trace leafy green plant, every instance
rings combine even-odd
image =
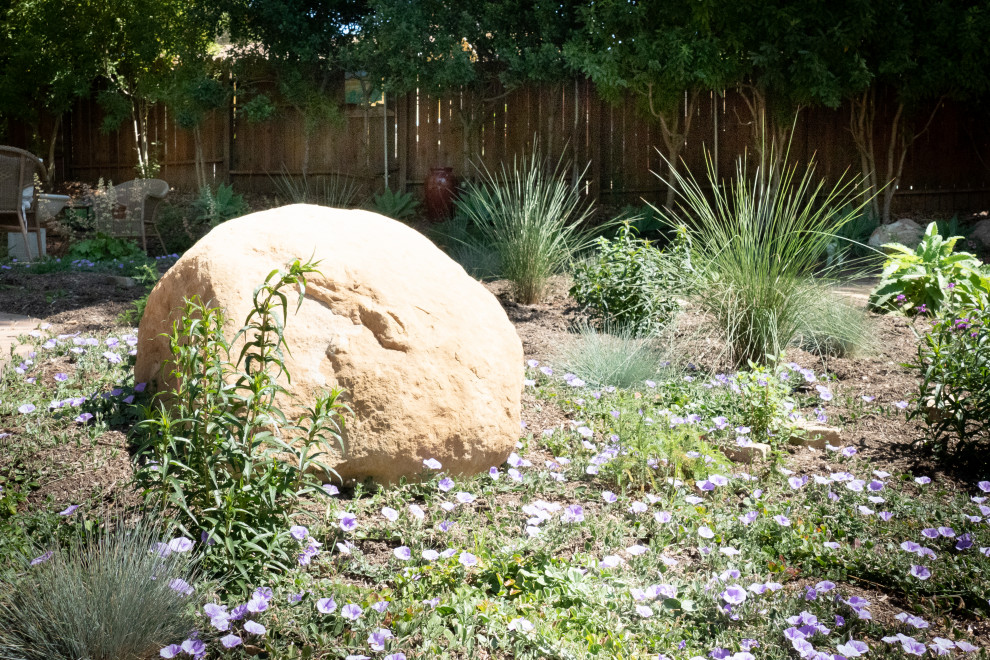
[[[454,202],[457,212],[465,216],[479,232],[481,243],[491,248],[498,257],[500,274],[512,282],[515,296],[522,304],[534,304],[543,298],[550,277],[559,273],[570,263],[575,254],[590,245],[591,233],[581,226],[590,214],[590,207],[583,204],[578,190],[568,182],[568,171],[561,159],[551,166],[544,163],[535,149],[529,159],[514,159],[511,170],[504,165],[494,173],[482,166],[479,181],[466,181],[461,196]]]
[[[718,178],[711,158],[706,158],[710,194],[693,176],[672,172],[678,183],[679,207],[683,218],[661,210],[670,225],[687,224],[692,235],[694,264],[702,283],[696,296],[702,308],[710,314],[726,338],[728,351],[736,363],[766,362],[769,356],[779,355],[797,334],[804,309],[818,303],[809,281],[827,277],[835,271],[823,265],[828,247],[835,235],[862,207],[853,203],[858,181],[841,179],[833,188],[826,190],[824,181],[815,179],[813,161],[798,176],[797,165],[786,166],[787,156],[771,153],[750,177],[746,158],[738,159],[734,178],[723,187]]]
[[[278,380],[290,381],[283,357],[288,348],[283,335],[288,315],[287,286],[298,286],[300,305],[305,294],[306,274],[316,272],[314,264],[295,261],[285,271],[273,270],[253,293],[254,306],[243,326],[229,343],[224,337],[225,314],[194,299],[187,302],[182,320],[175,322],[169,339],[172,352],[171,389],[160,395],[138,428],[144,433],[142,453],[148,459],[138,475],[150,492],[177,512],[180,529],[193,537],[209,539],[204,554],[204,568],[219,572],[233,571],[245,583],[267,571],[288,569],[299,546],[289,537],[288,528],[304,495],[326,495],[316,474],[334,474],[319,458],[338,445],[346,406],[339,401],[339,388],[321,395],[299,419],[289,421],[274,399],[289,392]],[[238,342],[243,342],[232,363],[231,354]],[[295,440],[285,436],[297,432]]]
[[[157,657],[162,646],[186,638],[197,625],[194,612],[199,600],[192,587],[197,575],[195,562],[188,553],[169,551],[165,527],[146,518],[131,527],[120,522],[113,528],[106,523],[96,530],[81,535],[65,548],[37,552],[37,558],[26,564],[16,579],[0,588],[0,659],[40,660],[89,658],[95,660],[134,659]]]
[[[96,263],[117,260],[121,261],[134,260],[145,261],[147,257],[135,241],[127,239],[114,237],[98,232],[94,237],[83,240],[71,245],[66,255],[63,259],[69,261],[84,260]]]
[[[596,239],[597,252],[591,259],[576,266],[573,275],[574,283],[569,293],[602,327],[625,328],[638,335],[655,334],[674,319],[679,307],[673,293],[688,288],[677,279],[678,269],[669,266],[670,262],[681,259],[686,252],[683,246],[675,246],[666,256],[648,242],[637,238],[629,223],[624,223],[619,234],[613,241],[600,237]],[[677,235],[684,241],[686,234],[682,232]]]
[[[787,424],[787,414],[795,406],[790,397],[791,387],[788,383],[790,376],[787,366],[776,372],[771,366],[750,363],[749,368],[735,374],[728,383],[729,388],[735,395],[732,400],[732,407],[736,408],[733,417],[750,430],[750,434],[756,441],[772,443],[772,438],[784,435],[790,435],[783,432]],[[787,379],[782,379],[781,374],[787,374]]]
[[[621,439],[615,456],[602,467],[599,473],[603,479],[623,489],[656,491],[668,477],[679,479],[702,479],[709,474],[721,471],[728,471],[729,462],[720,451],[701,438],[698,431],[689,427],[665,428],[655,425],[647,425],[641,416],[628,414],[620,417],[618,435]],[[632,423],[621,423],[625,419],[634,419]],[[704,460],[701,456],[707,456],[709,460]]]
[[[249,212],[250,208],[241,194],[234,192],[232,185],[220,183],[215,191],[208,185],[201,188],[199,194],[192,207],[196,217],[196,221],[214,227],[225,221],[244,215]]]
[[[574,373],[587,382],[598,386],[633,387],[641,386],[645,380],[655,378],[668,356],[657,341],[639,336],[627,328],[618,328],[613,333],[602,332],[588,325],[580,327],[575,336],[560,348],[558,357],[561,367]]]
[[[962,239],[958,236],[943,239],[935,222],[929,224],[919,245],[914,251],[900,244],[888,244],[883,247],[893,252],[884,265],[880,283],[870,296],[869,305],[872,310],[883,312],[899,309],[906,313],[940,313],[953,295],[969,295],[985,301],[990,293],[990,274],[975,256],[966,252],[953,252],[956,242]]]
[[[408,192],[394,191],[387,187],[382,193],[372,196],[371,209],[380,214],[396,220],[405,220],[415,215],[419,202]]]
[[[314,204],[336,208],[353,208],[361,195],[361,186],[352,179],[343,175],[333,175],[317,178],[300,177],[292,176],[284,166],[280,174],[272,178],[278,201],[282,204]]]
[[[909,417],[922,419],[926,425],[926,444],[938,454],[949,453],[951,441],[956,441],[954,454],[960,455],[973,450],[978,443],[987,443],[990,430],[990,313],[983,304],[959,308],[951,315],[938,320],[930,331],[921,338],[916,359],[909,365],[920,378],[919,393]]]

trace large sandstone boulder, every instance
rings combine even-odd
[[[873,233],[867,243],[871,246],[877,248],[889,243],[898,243],[912,249],[918,246],[924,233],[924,228],[917,223],[910,219],[904,218],[889,224],[879,226]]]
[[[520,431],[523,354],[520,340],[496,298],[421,234],[400,223],[371,212],[295,204],[250,215],[221,224],[184,254],[153,288],[140,328],[135,378],[162,388],[163,365],[170,356],[166,340],[158,335],[168,330],[185,298],[196,294],[227,311],[230,336],[244,321],[251,308],[252,293],[270,271],[298,258],[316,258],[322,275],[309,275],[305,298],[297,314],[293,302],[285,332],[291,355],[286,358],[296,403],[284,407],[288,414],[298,413],[322,389],[340,386],[346,390],[345,399],[355,411],[344,432],[345,452],[328,461],[346,481],[370,478],[383,484],[423,472],[422,460],[434,457],[453,473],[474,473],[504,462],[514,447]]]

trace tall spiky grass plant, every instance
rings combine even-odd
[[[584,224],[591,214],[591,206],[583,202],[578,190],[568,180],[570,176],[569,168],[561,158],[554,164],[546,160],[535,149],[529,158],[514,158],[511,169],[504,164],[494,173],[481,165],[479,180],[465,182],[462,193],[456,204],[457,212],[467,218],[479,232],[481,242],[497,255],[500,275],[512,282],[515,298],[524,305],[541,301],[551,277],[563,271],[576,253],[588,247],[593,237]]]
[[[335,175],[307,178],[291,175],[284,166],[279,174],[271,177],[278,201],[283,204],[295,204],[300,203],[313,204],[335,208],[353,208],[358,206],[363,188],[351,179],[341,175]]]
[[[42,554],[14,580],[0,587],[0,658],[7,660],[142,660],[158,656],[161,647],[186,638],[197,625],[195,614],[197,594],[191,589],[196,577],[195,564],[187,554],[168,550],[169,538],[164,527],[149,517],[134,525],[104,526],[81,536],[66,548]]]
[[[706,156],[707,184],[704,188],[693,175],[673,172],[678,184],[678,207],[684,217],[678,218],[669,210],[657,211],[671,224],[687,223],[692,234],[695,264],[704,283],[697,297],[701,307],[711,315],[725,335],[730,355],[735,364],[766,363],[768,356],[778,356],[796,337],[809,307],[819,304],[818,288],[808,284],[833,279],[837,272],[826,264],[827,249],[838,231],[860,211],[864,203],[857,200],[858,180],[844,176],[831,188],[815,176],[814,161],[799,171],[798,165],[787,165],[787,153],[770,153],[751,174],[747,157],[738,159],[734,178],[725,184],[718,180],[712,160]]]

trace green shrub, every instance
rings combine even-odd
[[[959,308],[951,315],[936,321],[931,331],[922,337],[918,349],[917,356],[910,366],[920,377],[919,393],[909,417],[922,419],[926,425],[926,444],[938,454],[949,453],[951,441],[956,440],[954,453],[961,454],[972,449],[979,443],[987,444],[990,428],[990,313],[983,304]]]
[[[81,658],[96,660],[139,659],[157,657],[160,648],[188,636],[197,626],[195,610],[200,598],[190,589],[196,577],[195,564],[188,554],[156,549],[170,540],[161,525],[143,521],[131,528],[120,523],[112,530],[106,525],[77,539],[66,548],[50,551],[38,550],[37,565],[25,565],[18,578],[0,588],[0,658],[15,660],[75,660]]]
[[[300,419],[288,420],[275,402],[275,396],[289,393],[277,380],[282,377],[289,381],[282,353],[287,347],[283,333],[288,314],[286,287],[298,285],[300,305],[305,292],[305,274],[315,272],[314,264],[295,261],[286,272],[274,270],[254,292],[254,307],[232,342],[224,339],[225,316],[220,309],[208,307],[197,300],[188,301],[181,321],[174,322],[170,341],[173,360],[170,364],[173,388],[158,398],[139,427],[144,435],[141,452],[148,460],[139,473],[140,481],[166,505],[176,511],[180,528],[194,538],[208,538],[213,543],[204,550],[204,568],[218,572],[234,572],[244,585],[269,570],[288,570],[299,548],[287,533],[302,497],[312,494],[326,495],[315,473],[334,473],[318,459],[342,441],[340,433],[345,407],[338,399],[341,391],[336,389],[319,397]],[[244,343],[231,363],[231,350],[239,340]],[[292,443],[282,436],[294,431],[302,435]]]
[[[209,186],[204,186],[200,189],[199,194],[192,206],[196,222],[214,227],[225,221],[247,214],[250,208],[241,194],[235,193],[230,184],[220,184],[215,191]]]
[[[495,174],[483,167],[479,181],[467,181],[455,205],[457,213],[467,218],[478,232],[480,243],[489,248],[497,255],[500,275],[511,281],[517,301],[532,305],[542,299],[549,279],[564,270],[576,253],[588,246],[592,236],[582,225],[590,214],[590,207],[583,205],[578,189],[568,182],[569,171],[561,159],[550,168],[543,163],[538,153],[534,151],[529,160],[514,159],[511,171],[503,165]]]
[[[678,184],[679,206],[684,218],[665,215],[670,225],[687,224],[691,231],[694,263],[702,283],[697,292],[701,307],[710,314],[727,341],[727,349],[736,363],[765,362],[768,356],[779,355],[795,338],[806,306],[817,304],[808,283],[834,272],[823,263],[836,233],[860,210],[850,202],[856,196],[857,182],[841,180],[828,191],[821,180],[815,182],[813,162],[797,177],[797,166],[786,166],[786,153],[781,159],[772,153],[751,178],[745,158],[738,160],[734,179],[724,186],[716,175],[711,159],[706,160],[710,193],[692,176],[673,172]]]
[[[619,329],[613,334],[598,331],[590,326],[583,326],[573,338],[562,346],[558,358],[561,366],[591,384],[598,386],[612,386],[624,388],[641,387],[645,380],[656,377],[667,360],[667,355],[656,340],[637,336],[628,329]]]
[[[790,370],[784,367],[776,371],[768,366],[750,363],[749,370],[740,371],[734,375],[729,383],[729,388],[735,395],[731,402],[734,408],[733,419],[738,419],[742,425],[749,428],[753,440],[775,444],[774,438],[790,434],[785,432],[788,421],[788,411],[793,409],[794,403],[791,399]],[[786,380],[780,376],[786,374]]]
[[[373,195],[371,206],[374,211],[380,214],[393,219],[403,221],[415,215],[419,203],[410,192],[398,192],[387,188],[381,194]]]
[[[135,260],[145,262],[147,257],[135,241],[127,239],[114,237],[98,232],[94,237],[79,241],[70,246],[63,260],[69,261],[84,260],[96,263],[116,260],[123,261]]]
[[[573,274],[574,282],[569,294],[604,328],[628,328],[632,333],[645,336],[656,333],[674,319],[679,306],[674,296],[674,291],[682,291],[687,287],[679,281],[680,269],[673,266],[674,261],[682,260],[685,245],[676,245],[666,256],[648,242],[637,238],[628,223],[624,223],[616,239],[610,240],[600,237],[596,240],[597,254],[589,260],[577,265]]]
[[[887,244],[883,248],[894,251],[885,263],[880,282],[871,294],[869,302],[870,308],[876,311],[885,312],[899,309],[906,312],[939,314],[953,297],[970,298],[970,302],[986,301],[990,290],[990,274],[973,254],[962,252],[953,253],[956,242],[962,239],[958,236],[944,238],[939,234],[936,223],[930,223],[919,245],[914,251],[900,244]]]

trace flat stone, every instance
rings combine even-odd
[[[771,449],[770,445],[754,442],[745,447],[732,447],[724,450],[725,456],[734,462],[739,463],[751,464],[756,460],[767,460]]]
[[[813,447],[817,449],[824,450],[827,444],[841,446],[841,429],[808,420],[799,420],[795,425],[794,432],[789,439],[790,445]]]
[[[17,342],[17,337],[29,333],[33,330],[37,329],[41,321],[38,319],[14,314],[0,313],[0,364],[6,362],[11,354],[11,349]],[[14,353],[23,358],[19,353]],[[25,350],[30,353],[30,348]]]
[[[118,286],[125,288],[133,288],[137,286],[137,282],[134,278],[126,276],[119,276],[113,275],[109,277],[112,282]]]

